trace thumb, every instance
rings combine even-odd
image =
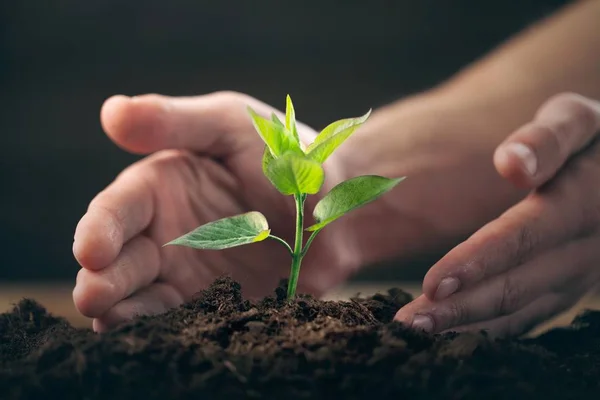
[[[588,145],[600,132],[600,102],[572,93],[562,93],[549,99],[538,111],[533,121],[521,127],[503,142],[497,149],[494,156],[494,163],[499,173],[519,187],[534,188],[539,187],[554,177],[567,161]]]
[[[130,97],[119,95],[111,97],[103,104],[100,117],[102,126],[107,135],[120,147],[135,154],[147,154],[166,149],[182,149],[209,154],[218,157],[234,153],[250,141],[260,139],[257,135],[243,134],[252,132],[253,127],[247,112],[247,106],[252,106],[258,113],[269,113],[273,110],[267,105],[249,96],[233,92],[217,92],[206,95],[191,97],[174,97],[152,94]]]

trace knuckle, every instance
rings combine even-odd
[[[468,270],[468,277],[474,281],[478,281],[483,279],[489,274],[488,268],[488,264],[483,260],[478,258],[471,261],[467,263],[466,267]]]
[[[584,126],[587,131],[591,131],[595,128],[598,117],[595,110],[586,102],[581,100],[573,102],[568,105],[569,112],[573,120],[580,124]]]
[[[558,167],[557,162],[563,163],[565,151],[567,150],[567,143],[564,139],[566,135],[566,128],[562,122],[558,121],[550,122],[537,118],[522,126],[512,137],[509,142],[521,143],[527,146],[533,152],[536,159],[542,166],[537,169],[546,170],[552,168],[556,169]]]
[[[598,117],[595,109],[590,104],[588,100],[581,96],[577,95],[571,95],[558,99],[555,104],[555,107],[560,107],[568,114],[568,121],[564,124],[569,125],[577,124],[584,127],[586,131],[593,130],[596,125]]]
[[[555,154],[557,154],[561,159],[567,156],[568,147],[566,146],[569,129],[569,127],[566,121],[556,121],[551,125],[547,123],[535,122],[536,133],[539,137],[541,142],[537,144],[546,147],[551,148]]]
[[[77,283],[72,295],[74,304],[78,311],[83,315],[91,318],[100,316],[104,311],[102,302],[98,299],[104,299],[111,296],[114,288],[104,280],[100,279],[91,272],[81,268],[77,276]]]
[[[537,116],[551,116],[560,115],[564,118],[551,118],[553,121],[552,126],[545,126],[545,130],[552,135],[561,143],[566,140],[569,140],[574,131],[585,132],[592,132],[598,123],[599,116],[597,110],[591,104],[590,100],[578,94],[570,92],[564,92],[553,96],[544,103],[540,108]],[[579,127],[584,129],[575,129],[575,127]]]
[[[443,327],[445,329],[450,327],[462,325],[469,322],[469,308],[466,302],[462,301],[452,301],[448,306],[448,310],[447,314],[446,321],[440,323]]]
[[[539,196],[552,203],[552,212],[560,214],[567,225],[580,230],[576,233],[584,235],[597,230],[600,225],[600,191],[594,183],[600,171],[598,162],[587,155],[581,155],[573,159],[566,168],[561,171],[559,176],[548,185]]]
[[[530,224],[522,224],[517,230],[515,237],[514,250],[514,256],[513,258],[516,265],[522,264],[528,257],[532,252],[537,244],[537,240],[536,235],[533,230]]]
[[[497,315],[502,316],[511,314],[520,307],[521,300],[521,295],[522,297],[521,289],[518,283],[512,278],[511,274],[506,274],[503,284],[501,293],[496,312]]]
[[[167,96],[156,93],[148,93],[144,94],[136,96],[136,98],[141,99],[143,99],[153,101],[160,101],[165,100],[166,97]]]
[[[129,165],[124,168],[117,176],[115,180],[116,181],[130,179],[134,179],[138,177],[143,174],[144,169],[144,162],[136,162]]]
[[[499,239],[505,243],[499,247],[499,254],[493,254],[507,260],[512,265],[507,265],[508,268],[519,265],[528,260],[535,251],[542,238],[538,232],[540,230],[541,222],[548,217],[548,214],[554,212],[551,202],[546,198],[538,194],[531,194],[527,200],[527,208],[515,211],[507,225],[503,226],[504,232],[510,232],[509,236],[501,235]],[[506,238],[505,242],[502,238]]]
[[[174,173],[181,171],[181,165],[186,164],[192,160],[194,156],[190,152],[183,150],[172,149],[168,150],[163,150],[155,154],[149,158],[147,164],[139,166],[140,170],[138,175],[143,176],[151,182],[161,183],[176,176]]]
[[[137,260],[136,253],[142,250],[138,244],[139,242],[136,237],[133,241],[126,244],[112,266],[112,268],[108,268],[100,272],[101,277],[108,282],[114,282],[111,288],[118,296],[119,298],[123,298],[130,294],[127,289],[134,286],[136,280],[140,278],[140,272],[134,267]]]
[[[576,114],[581,113],[585,114],[584,118],[591,116],[593,117],[593,110],[589,105],[589,100],[582,95],[572,92],[561,92],[550,97],[540,108],[540,113],[547,113],[545,112],[553,113],[560,109],[572,111]]]
[[[189,151],[177,149],[169,149],[160,151],[143,160],[124,169],[121,173],[121,178],[123,181],[138,182],[145,187],[146,193],[153,193],[156,188],[162,187],[167,184],[177,182],[181,180],[188,182],[197,181],[200,175],[206,172],[207,164],[213,162],[210,159],[197,156]]]
[[[224,147],[228,148],[234,146],[239,137],[230,133],[241,131],[248,132],[252,127],[251,120],[246,111],[247,106],[257,107],[256,104],[257,100],[250,96],[243,93],[232,91],[219,91],[208,95],[210,99],[209,113],[210,115],[208,126],[217,133],[218,142],[220,147]],[[255,110],[260,113],[260,110]]]
[[[195,187],[217,179],[226,178],[220,165],[210,158],[206,157],[199,157],[190,152],[182,150],[168,150],[156,158],[148,167],[144,174],[147,185],[151,187],[157,187],[165,185],[166,182],[179,182],[185,187]],[[198,195],[190,192],[190,196],[195,199]]]
[[[112,186],[118,185],[119,191],[128,190],[143,190],[148,195],[152,195],[156,189],[172,181],[180,172],[180,163],[182,158],[193,156],[185,150],[171,149],[167,150],[161,150],[147,157],[124,168],[117,176]]]
[[[96,196],[89,204],[88,211],[93,210],[98,211],[106,215],[107,219],[108,218],[120,228],[122,229],[123,225],[123,217],[119,211],[119,209],[111,205],[110,197],[108,190],[105,189]]]
[[[545,102],[542,108],[547,107],[558,105],[568,104],[574,102],[580,102],[583,97],[575,92],[565,91],[566,92],[561,92],[553,95]]]
[[[150,163],[149,164],[151,169],[155,169],[162,170],[165,168],[170,168],[173,164],[177,164],[179,162],[184,158],[190,158],[193,156],[189,151],[177,149],[167,149],[154,154],[150,160],[149,158]]]
[[[233,91],[229,90],[223,90],[221,91],[213,92],[210,96],[215,105],[219,108],[225,110],[229,110],[232,108],[239,107],[247,102],[248,96],[240,92]]]
[[[117,176],[113,184],[117,182],[134,182],[140,179],[145,179],[154,168],[155,161],[159,160],[165,157],[165,156],[170,157],[174,156],[180,150],[161,150],[149,156],[148,156],[141,160],[133,163],[125,167]]]

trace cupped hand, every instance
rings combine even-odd
[[[395,319],[431,333],[449,331],[486,330],[494,336],[519,335],[571,307],[600,283],[600,142],[595,140],[600,130],[600,103],[576,94],[564,93],[549,99],[538,111],[533,121],[518,129],[497,148],[493,159],[499,174],[518,187],[532,189],[529,195],[452,250],[428,271],[423,284],[423,294],[398,312]]]
[[[276,110],[248,96],[228,91],[203,96],[184,98],[149,95],[135,97],[115,96],[106,101],[101,112],[101,122],[106,133],[117,145],[132,153],[150,155],[127,168],[104,190],[95,197],[76,228],[73,252],[81,267],[73,294],[75,305],[82,314],[94,318],[94,330],[102,331],[137,314],[160,313],[189,299],[225,272],[241,283],[247,296],[259,296],[273,290],[280,279],[289,274],[290,256],[281,244],[271,241],[220,251],[202,251],[176,246],[161,247],[166,243],[210,221],[252,210],[264,213],[274,234],[291,240],[294,227],[294,201],[276,191],[262,174],[261,161],[264,144],[254,129],[247,111],[248,105],[267,118]],[[338,256],[337,243],[343,243],[343,231],[332,227],[321,234],[305,261],[299,284],[301,291],[317,294],[346,278],[350,272]],[[334,157],[326,166],[327,177],[323,193],[337,181]],[[306,126],[299,124],[301,140],[310,143],[316,134]]]

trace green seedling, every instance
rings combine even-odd
[[[291,255],[291,270],[288,282],[287,296],[290,300],[295,296],[301,263],[314,239],[321,230],[334,221],[351,211],[375,200],[392,189],[405,178],[391,179],[374,175],[359,176],[340,183],[334,187],[318,202],[312,213],[316,223],[304,229],[304,207],[307,196],[318,194],[325,180],[323,164],[333,152],[359,128],[368,118],[371,111],[360,117],[339,120],[330,124],[319,133],[311,144],[305,148],[300,141],[296,124],[295,113],[289,94],[286,100],[285,124],[273,113],[270,120],[259,115],[248,106],[249,115],[257,132],[265,143],[265,147],[262,160],[262,169],[265,176],[280,193],[286,196],[293,196],[296,208],[296,227],[293,247],[281,238],[272,234],[265,216],[258,211],[254,211],[218,220],[205,224],[165,245],[178,245],[205,250],[218,250],[235,247],[271,239],[283,244]],[[305,230],[312,233],[304,245],[303,236]]]

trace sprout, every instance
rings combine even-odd
[[[320,191],[325,179],[325,173],[322,165],[333,152],[358,128],[368,119],[371,110],[361,117],[338,120],[330,124],[318,134],[314,141],[305,149],[301,146],[297,129],[294,108],[289,94],[286,100],[285,124],[279,120],[274,113],[270,119],[263,118],[248,106],[248,111],[257,132],[265,143],[262,164],[263,173],[276,189],[285,196],[293,196],[296,206],[296,227],[293,247],[281,238],[271,234],[267,220],[262,213],[255,211],[221,219],[205,224],[165,245],[178,245],[205,250],[219,250],[262,241],[270,238],[284,245],[290,253],[292,259],[287,294],[288,299],[294,298],[302,261],[315,237],[324,227],[351,211],[375,200],[392,189],[405,178],[391,179],[374,175],[359,176],[340,183],[336,186],[319,201],[312,212],[316,223],[304,230],[304,204],[308,195],[315,195]],[[312,232],[305,245],[303,242],[303,231]]]

